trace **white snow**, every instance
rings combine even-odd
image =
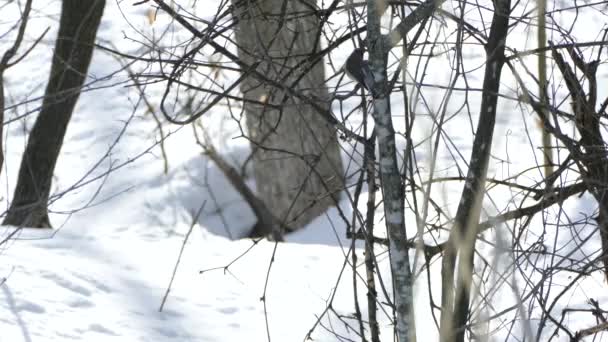
[[[264,240],[256,245],[250,240],[230,240],[245,236],[256,221],[253,213],[213,163],[202,156],[189,127],[165,126],[169,171],[165,176],[158,143],[160,137],[151,116],[135,108],[139,95],[132,87],[102,87],[127,80],[124,73],[112,74],[121,67],[109,54],[97,50],[89,72],[90,90],[82,94],[70,125],[55,173],[53,194],[58,195],[50,207],[55,230],[21,229],[0,249],[0,341],[235,341],[240,340],[265,341],[269,333],[272,341],[302,341],[331,301],[334,312],[328,312],[310,336],[318,340],[331,340],[334,335],[328,329],[346,336],[350,334],[335,314],[352,316],[352,271],[344,261],[352,242],[345,237],[345,225],[334,207],[303,230],[288,237],[288,243],[278,245]],[[36,99],[31,109],[37,105],[44,90],[61,2],[56,1],[37,9],[49,16],[38,16],[31,21],[27,37],[29,43],[49,25],[52,29],[43,41],[43,48],[35,49],[30,57],[6,73],[6,88],[14,104],[29,98]],[[126,20],[143,30],[160,32],[168,22],[161,12],[154,26],[149,26],[143,8],[108,1],[99,34],[101,44],[109,42],[125,51],[134,52],[139,45],[124,37],[122,30],[135,37]],[[224,157],[238,166],[249,154],[246,139],[232,140],[237,134],[236,125],[220,115],[212,114],[204,118],[215,142],[219,143]],[[2,175],[2,206],[6,208],[12,193],[26,137],[22,121],[7,125],[7,160]],[[194,212],[206,201],[205,209],[191,234],[163,311],[158,311]],[[14,233],[14,227],[0,227],[0,241]],[[147,92],[157,106],[159,88],[149,87]],[[349,219],[353,212],[345,198],[342,204]],[[33,124],[36,111],[27,118],[27,128]],[[384,319],[383,332],[388,335],[392,329]],[[17,112],[9,112],[10,118],[24,113],[22,105]],[[267,273],[274,252],[274,263]],[[7,41],[2,40],[1,52]]]
[[[314,341],[340,341],[336,334],[357,341],[357,324],[354,318],[353,275],[349,250],[354,247],[358,250],[357,277],[365,277],[362,243],[346,239],[345,224],[336,208],[332,208],[301,231],[288,235],[286,244],[242,239],[256,221],[252,212],[213,163],[202,156],[189,127],[164,125],[169,171],[164,175],[157,126],[150,114],[145,114],[135,88],[124,87],[127,77],[114,57],[97,49],[89,74],[89,85],[77,105],[55,173],[51,219],[55,230],[0,228],[0,241],[16,233],[8,242],[0,245],[0,342],[93,341],[304,341],[311,328]],[[26,42],[30,43],[50,25],[51,29],[38,48],[21,63],[7,71],[5,87],[10,99],[6,120],[32,112],[27,118],[5,125],[6,161],[0,177],[0,206],[6,210],[14,188],[20,159],[46,83],[61,1],[34,1],[36,14],[28,27]],[[488,176],[505,179],[529,168],[541,154],[538,150],[539,133],[529,128],[515,103],[500,99],[497,109],[497,125]],[[133,7],[131,2],[109,0],[99,33],[99,42],[136,55],[144,36],[163,37],[174,44],[188,37],[159,12],[155,25],[148,24],[147,5]],[[440,142],[436,177],[453,176],[465,170],[477,117],[463,112],[445,121],[442,135],[454,140]],[[235,165],[241,165],[249,151],[246,139],[232,139],[240,135],[236,123],[221,110],[204,115],[202,120],[224,157]],[[591,226],[576,223],[567,229],[549,229],[543,234],[558,242],[561,254],[583,262],[595,258],[599,243]],[[413,139],[419,147],[436,136],[436,114],[445,93],[432,87],[409,104],[417,115]],[[437,330],[430,312],[427,273],[416,270],[415,297],[416,325],[419,341],[436,340]],[[606,285],[599,272],[583,279],[552,311],[558,316],[564,308],[585,308],[590,297],[606,304]],[[591,213],[595,202],[587,195],[546,211],[547,219],[563,221],[566,212],[573,221]],[[489,316],[518,302],[518,290],[529,290],[521,278],[513,279],[511,287],[494,293],[493,307],[482,307],[476,314]],[[516,193],[492,189],[483,204],[485,217],[516,207]],[[430,197],[441,199],[444,212],[455,213],[463,183],[434,184]],[[498,270],[511,270],[512,255],[479,241],[478,249],[492,260]],[[383,341],[392,341],[391,311],[379,286],[379,318]],[[196,220],[163,311],[158,312],[191,221]],[[449,84],[450,66],[433,61],[433,72],[424,80],[430,84]],[[404,134],[403,99],[397,94],[390,99],[396,132]],[[377,247],[379,275],[390,293],[391,282],[386,248]],[[440,302],[439,263],[431,265],[431,288],[436,305]],[[587,328],[595,323],[594,316],[581,314],[568,320],[569,327]],[[0,24],[0,34],[14,23],[16,5],[1,10],[6,16]],[[405,214],[408,237],[415,235],[417,225],[409,207]],[[465,58],[482,63],[485,57],[482,48],[465,50]],[[375,235],[384,236],[383,206],[377,207]],[[150,85],[144,90],[157,107],[162,87]],[[417,155],[423,178],[428,169],[430,152]],[[357,299],[366,318],[365,288],[359,280]],[[457,91],[447,109],[448,117],[463,105]],[[509,244],[513,228],[509,222],[496,229]],[[352,216],[351,201],[345,194],[340,206],[350,221]],[[524,325],[535,334],[538,310],[534,310]],[[533,185],[539,175],[527,171],[518,176]],[[468,99],[473,114],[479,109],[479,99],[476,93]],[[532,220],[530,235],[538,234],[542,216]],[[515,83],[503,72],[503,93]],[[352,159],[350,173],[360,165],[359,149]],[[402,155],[406,140],[397,135],[397,149]],[[468,80],[473,88],[481,83],[476,73]],[[10,36],[0,38],[0,54],[4,51]],[[367,197],[365,190],[357,205],[364,211]],[[336,53],[336,60],[347,58],[348,48]],[[204,202],[206,208],[197,220],[193,217]],[[353,152],[345,143],[345,160]],[[199,10],[212,3],[198,1]],[[346,107],[358,104],[354,99],[345,102]],[[538,276],[524,260],[531,276]],[[553,280],[558,284],[571,274]],[[414,56],[408,64],[415,70]],[[347,125],[357,127],[355,119]],[[347,327],[338,315],[352,326]]]

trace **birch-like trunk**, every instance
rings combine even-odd
[[[390,92],[387,81],[387,58],[390,48],[388,39],[382,36],[380,28],[381,6],[376,0],[367,0],[368,18],[367,24],[369,60],[374,79],[373,115],[379,150],[379,158],[381,185],[383,193],[385,220],[389,237],[389,252],[394,291],[395,295],[396,325],[397,336],[399,342],[415,341],[416,337],[413,304],[413,282],[407,245],[406,229],[404,219],[404,189],[398,167],[395,143],[395,132],[392,123],[390,101]]]

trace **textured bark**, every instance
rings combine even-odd
[[[50,227],[47,208],[53,173],[67,127],[87,73],[93,51],[93,45],[105,5],[105,0],[63,0],[59,30],[52,61],[51,71],[41,111],[29,136],[28,143],[22,159],[13,200],[3,224],[34,227]]]
[[[380,27],[381,9],[376,0],[367,0],[368,18],[367,24],[368,32],[368,46],[370,66],[375,81],[373,95],[373,115],[379,151],[379,158],[381,185],[383,193],[385,220],[389,238],[389,253],[395,298],[396,324],[397,337],[399,342],[416,341],[415,323],[413,305],[413,280],[410,265],[404,216],[404,190],[397,162],[397,154],[395,144],[395,132],[392,123],[390,101],[387,78],[387,54],[390,48],[386,39],[381,33]]]
[[[272,211],[273,215],[283,221],[290,231],[300,228],[322,213],[333,204],[343,184],[342,167],[335,129],[312,108],[295,97],[267,84],[260,83],[254,76],[245,78],[240,87],[246,99],[282,105],[281,111],[244,101],[248,134],[254,150],[253,165],[258,195]],[[315,99],[323,106],[329,108],[327,88],[323,87],[325,80],[324,65],[319,63],[307,71],[307,57],[318,50],[318,17],[310,10],[316,7],[314,0],[291,1],[283,0],[233,0],[239,58],[249,65],[259,62],[257,69],[269,78],[284,84],[297,84],[291,88]],[[297,82],[303,71],[304,76]]]
[[[374,223],[376,203],[376,197],[375,195],[377,187],[376,181],[375,162],[376,162],[374,136],[369,139],[374,139],[365,145],[364,158],[364,166],[366,170],[367,177],[368,197],[366,212],[365,228],[366,232],[365,237],[365,257],[367,293],[368,313],[368,319],[370,330],[371,342],[380,342],[380,331],[377,316],[377,294],[374,275],[375,271],[374,250]]]
[[[473,148],[469,162],[469,169],[456,214],[454,226],[451,231],[442,262],[442,289],[441,342],[455,341],[464,342],[465,326],[469,319],[470,295],[474,262],[474,252],[483,198],[485,194],[485,185],[495,123],[501,71],[505,61],[504,50],[507,36],[510,10],[510,0],[498,0],[494,2],[495,8],[489,36],[486,46],[486,61],[479,120],[473,144]],[[458,276],[454,290],[454,278],[457,254],[459,254],[458,263]]]

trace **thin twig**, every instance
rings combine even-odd
[[[193,217],[192,222],[187,233],[184,238],[174,269],[168,286],[162,300],[159,310],[159,312],[162,312],[172,286],[181,258],[189,237],[204,208],[206,204],[206,199],[199,209],[197,213]]]

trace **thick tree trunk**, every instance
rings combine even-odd
[[[258,196],[263,200],[273,213],[288,229],[293,230],[301,227],[322,213],[333,204],[343,184],[343,171],[335,130],[309,106],[279,90],[249,77],[240,85],[245,98],[277,105],[282,104],[282,111],[249,102],[244,102],[248,132],[254,151],[253,164]],[[293,84],[304,73],[293,89],[316,99],[323,105],[329,106],[323,63],[318,63],[311,70],[305,71],[307,56],[318,51],[319,20],[311,10],[316,7],[314,0],[291,1],[287,0],[233,0],[239,58],[248,64],[259,63],[257,69],[273,79],[285,84]]]
[[[67,127],[87,73],[93,51],[93,45],[105,5],[105,0],[63,0],[59,30],[52,62],[51,71],[41,111],[30,134],[27,146],[22,159],[13,200],[3,224],[34,227],[50,227],[47,206],[53,173]]]

